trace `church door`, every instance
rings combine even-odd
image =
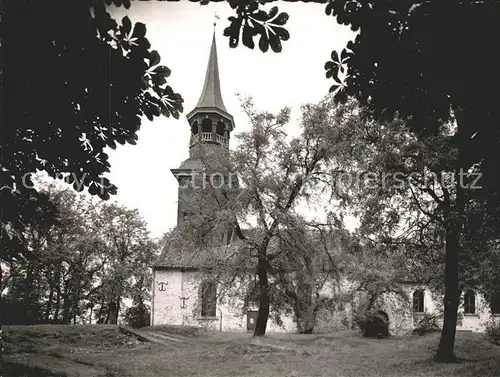
[[[256,323],[258,311],[247,311],[247,331],[250,332],[255,330]]]

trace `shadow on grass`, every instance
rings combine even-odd
[[[14,363],[8,362],[3,362],[2,368],[2,372],[5,376],[14,377],[67,377],[67,374],[55,373],[41,368],[35,367],[31,367]]]

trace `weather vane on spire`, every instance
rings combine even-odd
[[[220,19],[220,17],[216,14],[218,13],[214,13],[214,20],[213,25],[215,30],[216,24],[216,20]]]

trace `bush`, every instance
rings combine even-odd
[[[42,312],[43,312],[42,304],[36,301],[22,300],[12,300],[12,298],[8,296],[0,297],[0,322],[4,325],[31,325],[43,323],[44,321]]]
[[[362,309],[357,312],[355,320],[361,330],[364,337],[374,337],[381,338],[389,336],[389,317],[384,311],[380,310],[364,310]]]
[[[498,345],[500,345],[500,322],[491,320],[486,324],[485,330],[486,330],[485,334],[487,339],[492,343]]]
[[[439,316],[428,313],[424,313],[423,317],[421,317],[417,324],[416,328],[413,331],[414,334],[422,335],[435,332],[439,332],[440,331],[440,327],[438,321]]]
[[[125,315],[125,322],[133,328],[139,328],[149,326],[150,322],[150,312],[148,307],[143,303],[139,303],[127,309]]]

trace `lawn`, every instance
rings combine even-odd
[[[154,333],[163,344],[144,342],[135,337],[121,332],[116,326],[5,326],[7,372],[3,376],[19,377],[23,376],[36,377],[62,376],[73,377],[160,377],[197,376],[201,377],[242,376],[268,377],[273,376],[301,377],[326,376],[330,377],[393,376],[403,377],[426,376],[500,376],[500,348],[486,341],[481,334],[461,332],[457,334],[456,354],[464,360],[457,364],[436,364],[431,361],[438,339],[438,334],[403,338],[375,339],[364,339],[354,332],[341,332],[330,334],[299,335],[291,334],[272,334],[257,340],[245,333],[214,333],[167,327],[143,330],[145,334]],[[180,341],[167,340],[173,337]]]

